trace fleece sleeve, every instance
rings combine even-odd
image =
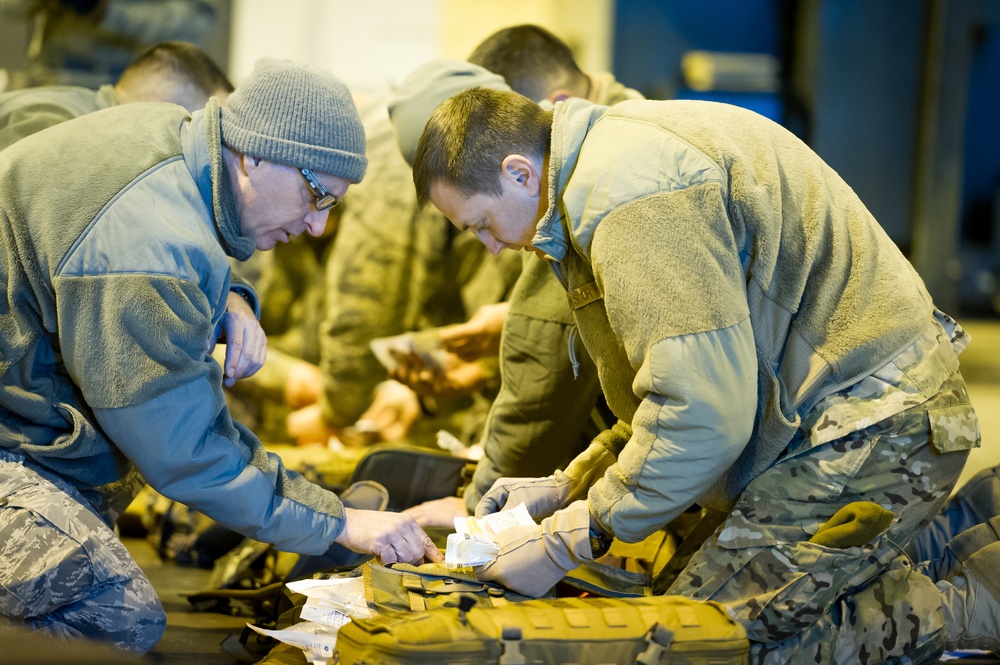
[[[756,356],[738,248],[726,214],[724,198],[717,183],[651,196],[614,210],[599,225],[592,241],[592,263],[612,333],[636,372],[631,390],[641,400],[632,420],[632,435],[616,462],[592,488],[589,495],[593,516],[620,539],[634,543],[683,512],[730,467],[751,438],[756,408]]]
[[[60,318],[59,337],[64,363],[107,437],[140,471],[153,488],[246,535],[292,552],[323,553],[342,528],[343,510],[337,497],[284,468],[279,458],[266,453],[255,435],[231,419],[221,388],[221,369],[207,352],[216,312],[224,305],[224,292],[213,305],[195,282],[169,277],[135,274],[116,274],[96,276],[64,276],[54,281]]]
[[[751,436],[756,405],[756,362],[748,320],[731,328],[661,340],[652,346],[633,386],[644,397],[632,420],[632,436],[614,464],[589,492],[591,507],[599,522],[623,541],[635,543],[681,514],[736,460]]]
[[[216,391],[207,377],[202,377],[138,405],[113,409],[97,409],[94,414],[107,434],[158,492],[202,512],[218,522],[253,539],[274,544],[278,549],[306,554],[323,554],[342,529],[343,509],[337,497],[284,467],[279,456],[267,452],[251,432],[230,419],[228,412],[216,399]]]
[[[5,149],[22,138],[29,136],[50,127],[72,119],[74,116],[64,108],[53,104],[36,104],[15,110],[2,119],[3,123],[0,127],[0,150]]]

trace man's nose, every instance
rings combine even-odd
[[[320,237],[324,232],[329,216],[329,210],[317,211],[313,210],[305,215],[305,220],[309,234],[314,237]]]
[[[505,245],[501,242],[491,236],[481,237],[480,239],[491,255],[496,255],[504,249]]]

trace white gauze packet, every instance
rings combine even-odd
[[[285,585],[292,591],[322,602],[322,608],[337,611],[355,618],[369,618],[373,615],[366,603],[364,589],[364,581],[362,577],[354,577],[322,579],[305,579],[289,582]]]
[[[260,628],[248,623],[247,626],[258,633],[272,637],[286,644],[300,648],[304,651],[306,659],[313,665],[326,665],[332,657],[336,643],[338,629],[326,625],[306,621],[302,621],[282,630],[271,630]]]
[[[496,557],[499,552],[499,547],[495,542],[495,536],[505,530],[514,526],[532,526],[536,525],[523,503],[513,509],[494,513],[481,518],[470,517],[464,518],[455,518],[456,533],[448,535],[445,557],[446,566],[454,568],[484,565]]]

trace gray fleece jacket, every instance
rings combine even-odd
[[[602,525],[626,541],[636,541],[662,526],[694,502],[726,510],[748,484],[779,457],[811,404],[824,394],[857,381],[893,357],[933,323],[933,304],[918,276],[847,184],[804,144],[780,126],[752,112],[722,104],[686,101],[629,101],[607,109],[571,101],[555,108],[550,159],[550,208],[538,225],[534,243],[557,261],[586,347],[596,361],[604,393],[617,416],[632,423],[633,433],[614,465],[589,491],[591,511]]]
[[[123,478],[135,466],[155,489],[246,535],[293,552],[323,553],[342,528],[342,507],[336,496],[285,470],[278,457],[267,454],[255,436],[230,418],[221,389],[221,368],[210,356],[216,326],[224,313],[230,283],[229,256],[245,261],[254,250],[251,239],[242,235],[222,155],[218,103],[213,99],[205,110],[190,116],[181,107],[163,104],[133,104],[97,111],[26,138],[0,153],[0,319],[0,444],[67,478],[86,492]]]

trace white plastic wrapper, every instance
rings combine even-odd
[[[466,534],[452,533],[447,538],[445,557],[445,565],[450,568],[459,568],[479,566],[488,563],[496,557],[499,552],[499,546],[494,542]]]
[[[368,607],[365,599],[363,578],[359,577],[322,579],[305,579],[288,582],[286,586],[292,591],[306,596],[309,600],[314,599],[322,602],[324,607],[347,615],[353,618],[370,618],[373,614]]]
[[[483,447],[479,444],[475,444],[467,446],[451,433],[445,430],[438,430],[436,437],[437,446],[455,456],[462,457],[470,460],[477,461],[483,457]]]
[[[344,613],[339,609],[339,605],[314,597],[307,599],[300,611],[300,618],[305,621],[309,621],[322,624],[339,630],[340,627],[351,620],[351,617]]]
[[[338,629],[322,624],[305,621],[294,624],[287,629],[279,630],[271,630],[260,628],[248,623],[248,627],[258,633],[272,637],[286,644],[300,648],[304,651],[306,659],[313,665],[326,665],[333,656]]]
[[[482,518],[478,518],[471,516],[464,518],[455,518],[455,528],[457,533],[470,535],[479,538],[492,541],[496,535],[513,526],[532,526],[536,524],[527,511],[526,506],[522,503],[513,509],[505,510],[490,514]]]
[[[445,557],[446,566],[454,568],[469,567],[483,565],[494,559],[500,551],[495,541],[496,535],[513,526],[534,526],[535,524],[523,503],[511,510],[502,511],[488,515],[482,518],[469,517],[463,518],[459,517],[455,518],[456,533],[448,535]]]

